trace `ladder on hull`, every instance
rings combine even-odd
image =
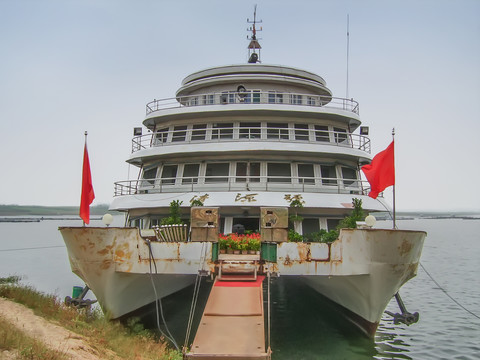
[[[265,350],[265,332],[263,298],[263,284],[264,276],[255,276],[248,280],[243,276],[231,275],[222,279],[216,278],[210,294],[196,335],[190,351],[185,355],[184,359],[207,360],[232,359],[249,359],[268,360],[272,357],[270,349]]]

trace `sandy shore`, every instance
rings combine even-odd
[[[0,316],[14,325],[29,336],[34,338],[43,343],[49,348],[64,354],[70,359],[75,360],[98,360],[105,359],[105,355],[102,355],[88,343],[87,339],[56,324],[34,314],[32,310],[20,304],[1,298],[0,299]],[[0,359],[13,359],[17,358],[15,352],[11,351],[4,351],[0,353]],[[118,359],[114,352],[110,352],[107,356],[108,359]]]

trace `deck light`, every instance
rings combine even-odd
[[[363,135],[368,135],[369,133],[369,127],[367,126],[361,126],[360,129],[360,134]]]
[[[376,222],[376,218],[372,215],[368,215],[365,219],[365,222],[367,226],[372,227],[374,226]]]
[[[106,214],[102,217],[103,224],[104,223],[107,227],[112,224],[113,220],[113,216],[111,214],[108,213]]]

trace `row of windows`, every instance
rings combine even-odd
[[[335,165],[304,163],[260,162],[214,162],[208,163],[167,164],[159,167],[146,168],[143,173],[144,185],[153,185],[157,182],[163,185],[197,184],[202,181],[207,184],[212,183],[222,183],[231,182],[242,183],[249,182],[290,183],[294,182],[303,184],[336,185],[341,178],[345,186],[354,186],[358,177],[358,171],[351,167]]]
[[[236,91],[225,91],[221,93],[209,94],[194,96],[190,96],[179,99],[184,103],[191,106],[202,105],[206,105],[234,103],[266,103],[285,104],[321,106],[329,102],[331,98],[327,96],[309,95],[297,94],[274,91],[248,90],[245,90],[240,92]]]
[[[329,142],[341,143],[348,142],[347,130],[342,128],[324,125],[275,123],[271,122],[232,122],[228,123],[208,124],[179,125],[157,129],[154,134],[155,143],[195,141],[215,140],[220,139],[268,139],[287,140],[306,141]]]

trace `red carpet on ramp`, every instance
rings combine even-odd
[[[215,286],[220,287],[257,287],[261,286],[262,283],[265,278],[265,276],[258,276],[256,280],[252,281],[235,281],[235,276],[230,276],[232,277],[228,277],[228,280],[224,280],[218,281],[215,282]]]

